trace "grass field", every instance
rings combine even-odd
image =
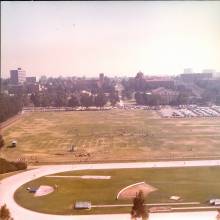
[[[58,174],[61,175],[104,175],[111,176],[111,179],[107,180],[82,179],[68,178],[53,178],[43,177],[28,183],[18,189],[15,194],[15,198],[18,203],[24,207],[29,209],[46,213],[61,214],[80,214],[113,213],[130,212],[130,207],[104,208],[93,208],[89,211],[83,211],[73,210],[72,208],[74,201],[91,201],[93,205],[113,204],[132,203],[131,201],[120,201],[116,200],[117,193],[123,188],[131,184],[144,181],[149,184],[157,188],[158,190],[150,194],[147,198],[146,203],[153,203],[172,202],[169,198],[174,195],[180,196],[181,198],[180,202],[199,202],[203,205],[207,205],[206,200],[213,198],[220,198],[220,167],[195,167],[193,168],[168,168],[138,169],[97,170],[89,170],[69,172]],[[26,191],[26,187],[38,187],[41,185],[47,185],[54,186],[55,184],[59,185],[58,190],[46,196],[36,198],[30,193]]]
[[[113,110],[109,111],[62,112],[38,112],[29,114],[2,131],[7,145],[14,139],[18,141],[18,146],[15,148],[3,148],[1,155],[8,159],[17,159],[23,157],[30,161],[49,162],[53,163],[62,162],[97,161],[110,161],[147,160],[167,158],[172,159],[179,157],[192,157],[196,156],[205,158],[209,156],[220,156],[220,118],[167,119],[162,119],[158,117],[156,113],[152,111],[136,110]],[[71,144],[76,145],[77,149],[74,153],[68,151]]]

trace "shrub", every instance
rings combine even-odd
[[[7,173],[7,172],[11,172],[19,170],[22,170],[27,168],[27,164],[24,162],[10,162],[2,158],[0,158],[0,174]]]
[[[17,169],[18,170],[22,170],[27,169],[27,163],[20,161],[18,162],[11,162],[11,164],[15,166]]]
[[[3,147],[5,143],[2,135],[0,133],[0,148],[2,148]]]
[[[13,220],[13,218],[11,218],[10,212],[8,208],[6,206],[6,204],[4,205],[0,208],[0,219],[3,220]]]

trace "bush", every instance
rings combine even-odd
[[[2,135],[0,133],[0,148],[2,148],[3,147],[5,143]]]
[[[6,205],[2,205],[4,206],[0,207],[0,219],[3,220],[13,220],[13,218],[11,218],[10,212]]]
[[[0,174],[7,173],[7,172],[11,172],[25,169],[27,168],[27,164],[24,162],[10,162],[2,158],[0,158]]]
[[[18,170],[22,170],[27,169],[27,164],[25,162],[19,161],[21,162],[11,162],[11,164],[15,166],[17,169]]]

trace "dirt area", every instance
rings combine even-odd
[[[117,198],[119,200],[124,200],[131,199],[135,198],[137,194],[141,191],[142,191],[145,197],[152,192],[156,191],[157,189],[150,185],[145,183],[146,182],[141,182],[139,183],[133,184],[129,186],[128,186],[123,189],[118,193]]]

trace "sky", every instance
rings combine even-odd
[[[8,78],[10,69],[23,68],[29,76],[39,76],[43,75],[50,76],[83,76],[92,77],[102,73],[109,76],[133,76],[140,70],[146,75],[176,75],[182,73],[184,68],[191,68],[196,72],[200,72],[204,69],[214,69],[220,72],[220,1],[155,1],[91,1],[67,2],[58,1],[50,2],[43,1],[11,2],[3,1],[1,5],[1,75]]]

